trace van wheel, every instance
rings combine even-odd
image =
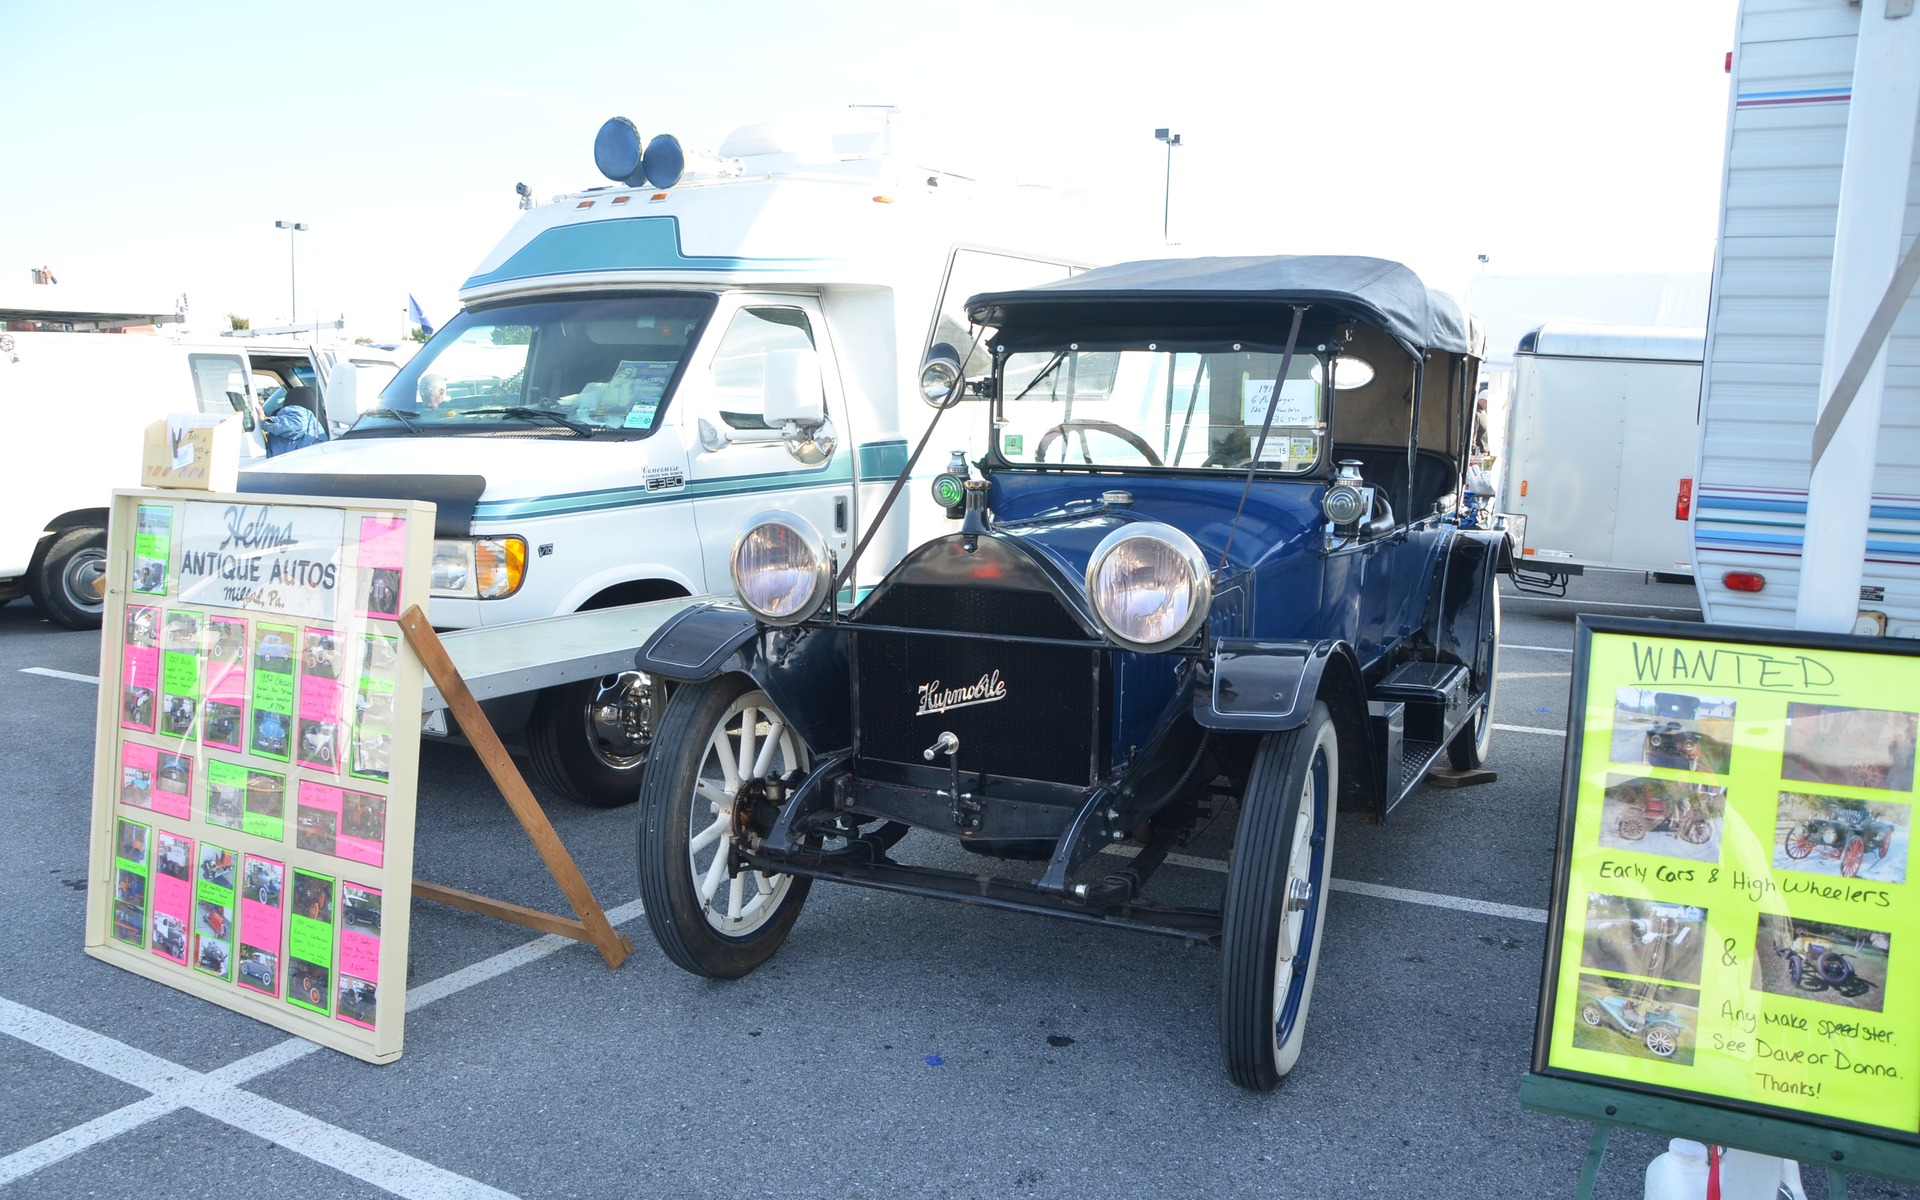
[[[592,807],[611,808],[635,802],[664,701],[663,687],[645,674],[630,671],[543,690],[538,696],[527,726],[526,741],[536,778],[564,798]]]
[[[105,605],[104,594],[107,533],[103,529],[80,527],[50,536],[28,573],[27,585],[32,601],[44,617],[71,630],[100,629]]]

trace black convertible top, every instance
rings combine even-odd
[[[1399,263],[1371,257],[1288,255],[1141,260],[1086,271],[1071,278],[1026,289],[978,294],[966,304],[970,321],[995,327],[1070,324],[1086,318],[1089,303],[1117,316],[1116,310],[1129,312],[1128,323],[1141,323],[1135,305],[1153,305],[1156,320],[1179,320],[1184,309],[1215,323],[1223,305],[1283,308],[1298,303],[1330,303],[1378,327],[1415,355],[1425,349],[1484,356],[1484,334],[1449,295],[1429,289],[1412,270]]]

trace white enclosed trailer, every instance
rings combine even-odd
[[[1920,94],[1920,17],[1882,0],[1750,0],[1741,7],[1703,388],[1703,413],[1693,532],[1696,579],[1706,620],[1723,623],[1920,635],[1920,302],[1910,295],[1916,233],[1920,233],[1920,162],[1915,161],[1916,94]],[[1884,306],[1894,319],[1877,330],[1871,317]]]
[[[1500,500],[1503,511],[1526,516],[1527,542],[1514,580],[1552,588],[1588,568],[1626,569],[1664,576],[1692,573],[1688,520],[1696,453],[1703,330],[1624,326],[1555,321],[1524,335],[1514,355],[1514,392],[1509,411]]]

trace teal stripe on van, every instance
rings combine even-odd
[[[781,472],[695,481],[679,489],[650,492],[642,485],[518,499],[482,500],[475,508],[474,521],[494,521],[522,517],[550,517],[657,504],[718,495],[742,495],[788,491],[800,488],[849,485],[853,477],[848,456],[842,455],[812,471]]]
[[[870,482],[876,481],[875,477],[894,478],[905,468],[909,457],[908,446],[905,439],[862,444],[858,448],[858,473],[862,479]]]
[[[461,286],[465,289],[512,280],[593,272],[633,270],[664,270],[710,272],[792,272],[818,270],[824,260],[817,258],[759,258],[689,255],[682,250],[677,217],[668,215],[596,220],[544,230],[492,271],[472,276]]]

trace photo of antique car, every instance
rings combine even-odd
[[[1761,991],[1873,1012],[1884,1011],[1892,936],[1885,931],[1800,919],[1784,914],[1762,913],[1756,923],[1752,985]]]
[[[1815,783],[1904,792],[1912,791],[1915,777],[1916,739],[1920,734],[1920,713],[1856,708],[1795,702],[1788,705],[1781,773],[1785,778]]]
[[[1859,877],[1871,857],[1873,867],[1883,863],[1894,849],[1898,828],[1893,821],[1882,819],[1874,809],[1901,811],[1906,806],[1882,806],[1867,801],[1827,796],[1799,796],[1793,793],[1781,793],[1783,803],[1796,798],[1808,812],[1804,818],[1792,824],[1782,836],[1780,849],[1789,869],[1813,857],[1835,860],[1842,877]],[[1896,880],[1904,880],[1904,870]]]
[[[1638,1042],[1658,1058],[1673,1059],[1689,1027],[1673,1005],[1660,1003],[1634,992],[1653,992],[1657,985],[1637,985],[1630,988],[1628,994],[1584,995],[1579,1012],[1580,1020],[1589,1027],[1609,1030]]]
[[[238,971],[242,982],[250,982],[263,990],[274,991],[276,980],[276,964],[274,955],[247,947],[243,944],[242,949],[243,955],[239,963]]]
[[[302,720],[300,724],[300,759],[305,762],[331,766],[334,762],[337,727],[334,723],[308,720]]]
[[[173,915],[157,913],[152,918],[153,950],[177,961],[185,961],[187,947],[186,933],[183,923]]]
[[[293,671],[293,645],[289,639],[278,633],[263,633],[258,640],[255,652],[255,664],[260,669],[286,674]]]
[[[1711,788],[1661,779],[1610,777],[1605,799],[1618,802],[1618,811],[1611,821],[1611,829],[1621,843],[1642,843],[1651,835],[1666,835],[1694,846],[1702,846],[1713,840],[1716,822],[1724,808],[1725,788]]]
[[[1489,755],[1499,621],[1496,578],[1516,553],[1506,529],[1477,527],[1460,502],[1483,337],[1456,305],[1401,265],[1371,258],[1290,256],[1129,262],[1032,289],[972,296],[965,310],[978,335],[932,346],[922,392],[949,420],[971,420],[991,436],[976,479],[959,455],[933,489],[961,526],[912,550],[852,608],[837,598],[858,576],[858,554],[831,553],[820,527],[793,504],[749,522],[734,544],[731,573],[740,601],[697,605],[662,628],[636,656],[640,671],[676,681],[640,791],[639,878],[651,931],[671,961],[700,976],[738,978],[765,962],[787,938],[816,879],[1172,936],[1220,950],[1220,1050],[1230,1078],[1253,1091],[1273,1089],[1299,1057],[1324,932],[1336,818],[1382,821],[1434,767],[1475,770]],[[1145,889],[1174,846],[1217,814],[1235,833],[1230,869],[1217,907],[1157,904]],[[767,409],[805,425],[821,402],[811,350],[782,350],[768,367]],[[973,872],[908,864],[889,853],[905,837],[938,838],[984,858]],[[880,529],[885,514],[860,514],[857,529]],[[1121,871],[1106,847],[1135,852]]]
[[[288,742],[287,718],[282,714],[269,710],[256,709],[254,716],[254,731],[251,748],[257,752],[283,757],[287,754]]]

